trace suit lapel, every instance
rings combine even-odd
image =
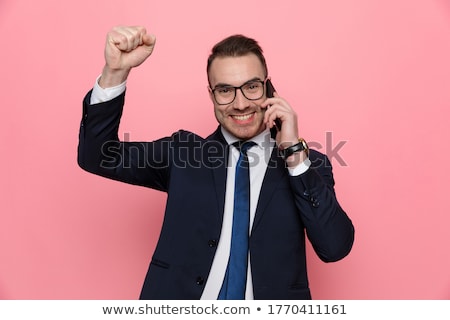
[[[266,208],[272,197],[275,191],[287,173],[287,169],[285,169],[285,162],[278,156],[278,152],[276,146],[272,152],[269,164],[266,171],[262,185],[255,214],[252,231],[257,227],[264,213]]]
[[[226,188],[227,170],[229,147],[226,142],[221,132],[220,127],[206,139],[208,145],[206,149],[209,151],[205,153],[207,158],[205,160],[212,169],[212,171],[216,193],[217,201],[217,211],[222,222],[224,209]]]

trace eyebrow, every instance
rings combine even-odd
[[[215,85],[214,89],[220,87],[233,87],[234,89],[234,86],[230,84],[224,83],[219,83]],[[249,80],[248,80],[241,85],[243,85],[256,81],[264,81],[262,80],[258,77],[255,77],[253,78]]]

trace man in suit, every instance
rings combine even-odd
[[[78,163],[84,169],[98,175],[132,184],[144,186],[167,192],[168,196],[163,226],[141,293],[140,299],[311,299],[306,268],[305,245],[305,233],[318,256],[325,262],[339,261],[350,252],[354,238],[354,229],[351,221],[336,199],[331,165],[326,156],[314,150],[309,150],[305,141],[300,139],[296,114],[287,101],[275,93],[273,97],[268,96],[267,88],[269,80],[266,63],[260,47],[255,40],[239,35],[231,36],[215,45],[207,63],[209,93],[219,125],[216,131],[206,138],[181,130],[168,137],[150,142],[121,142],[118,138],[118,129],[124,103],[126,81],[131,69],[140,65],[151,55],[157,39],[142,27],[115,27],[108,33],[105,51],[105,65],[93,88],[84,99],[78,151]],[[242,153],[242,141],[253,141],[244,158],[249,164],[250,193],[246,198],[246,235],[235,241],[235,223],[238,219],[233,205],[242,195],[237,186],[242,179],[238,169]],[[239,275],[241,291],[237,296],[221,295],[238,287],[231,279],[232,257],[237,247],[245,243],[245,264]]]

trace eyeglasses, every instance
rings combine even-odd
[[[215,100],[217,104],[221,105],[225,105],[230,104],[235,100],[236,96],[236,90],[239,89],[242,93],[245,98],[249,100],[258,100],[264,96],[264,87],[265,81],[259,80],[250,80],[239,87],[235,87],[227,85],[220,85],[215,87],[212,91]]]

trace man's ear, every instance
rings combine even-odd
[[[210,86],[207,87],[207,88],[209,95],[210,98],[214,105],[215,102],[214,95]]]

